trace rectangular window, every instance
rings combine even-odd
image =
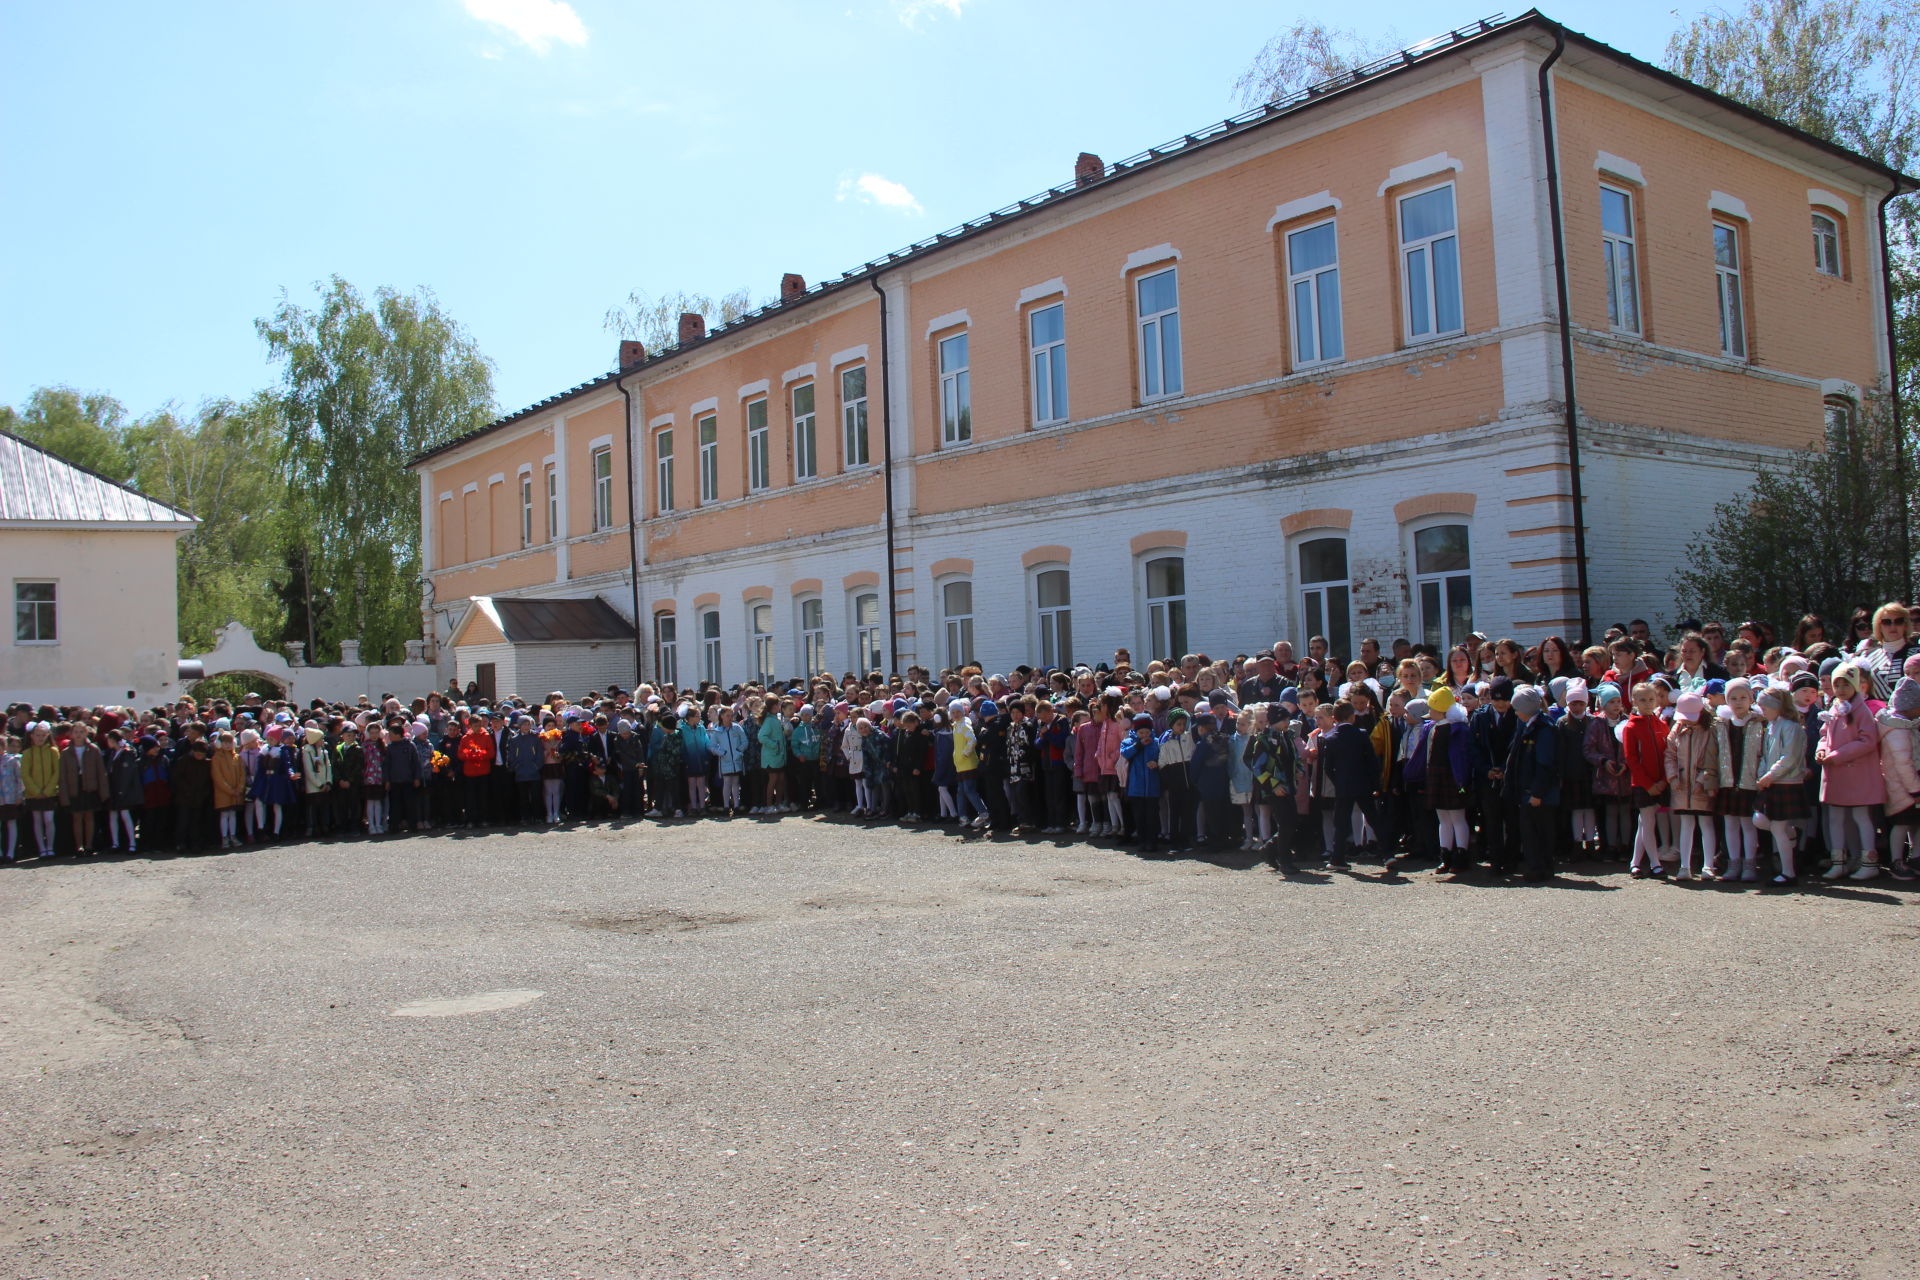
[[[755,661],[756,680],[764,686],[772,683],[774,675],[774,638],[772,632],[773,607],[770,603],[758,602],[749,606],[749,618]]]
[[[1329,653],[1344,657],[1352,656],[1350,596],[1346,538],[1324,537],[1304,541],[1298,549],[1302,637],[1325,636]]]
[[[1341,360],[1344,354],[1336,231],[1336,223],[1330,220],[1286,235],[1295,367]]]
[[[594,527],[596,531],[611,528],[613,523],[613,475],[610,446],[594,450],[591,456],[593,483],[593,511]]]
[[[1035,425],[1047,425],[1066,421],[1069,417],[1064,328],[1064,303],[1034,310],[1029,317],[1030,354],[1032,383],[1033,418]]]
[[[1038,573],[1035,578],[1036,614],[1039,625],[1041,665],[1051,668],[1070,668],[1072,663],[1070,576],[1067,569],[1049,569]]]
[[[1637,264],[1634,214],[1631,193],[1607,185],[1600,188],[1603,253],[1607,287],[1609,325],[1615,330],[1638,334],[1641,330],[1637,282]]]
[[[1407,340],[1414,343],[1461,332],[1464,326],[1456,216],[1453,184],[1449,184],[1400,199],[1399,214]]]
[[[963,332],[939,341],[938,350],[943,444],[952,445],[970,441],[971,433],[969,334]]]
[[[1723,355],[1739,359],[1746,359],[1747,349],[1738,231],[1732,225],[1715,222],[1713,229],[1721,350]]]
[[[721,680],[721,655],[720,618],[717,610],[708,610],[700,614],[702,679],[717,686]]]
[[[15,586],[15,628],[17,644],[53,644],[58,642],[56,584],[50,581],[16,581]]]
[[[748,486],[750,491],[757,492],[770,487],[770,465],[768,419],[768,401],[762,397],[749,403],[746,410],[747,423]]]
[[[557,466],[548,466],[545,471],[545,490],[547,506],[547,535],[549,541],[558,539],[561,535],[560,507],[558,491],[558,481]]]
[[[817,597],[802,600],[800,606],[802,676],[810,677],[823,673],[826,668],[824,613],[823,601]]]
[[[674,510],[673,435],[672,428],[659,431],[656,437],[656,491],[657,510],[662,513]]]
[[[1467,639],[1473,627],[1469,529],[1466,525],[1452,524],[1421,529],[1414,534],[1414,588],[1423,642],[1442,653]]]
[[[677,684],[677,619],[673,613],[656,614],[655,623],[657,666],[657,679],[664,683]]]
[[[535,508],[534,483],[531,471],[522,473],[520,477],[521,515],[521,540],[523,548],[533,545],[534,539]]]
[[[840,375],[843,432],[844,466],[848,468],[867,465],[870,461],[868,436],[867,377],[865,365],[843,370]]]
[[[1140,278],[1136,283],[1136,291],[1141,393],[1143,401],[1179,395],[1183,388],[1177,270],[1171,268]]]
[[[696,420],[699,446],[700,501],[707,504],[718,500],[718,463],[717,416],[710,414]]]
[[[866,673],[881,669],[880,617],[880,603],[878,594],[862,594],[855,599],[855,665],[860,672]]]
[[[1187,604],[1185,594],[1183,557],[1162,557],[1145,564],[1146,596],[1148,620],[1148,645],[1150,656],[1176,663],[1187,651]]]
[[[1839,225],[1837,220],[1830,216],[1816,212],[1812,216],[1812,229],[1816,269],[1822,274],[1837,277],[1842,276]]]
[[[808,480],[818,475],[817,438],[815,407],[815,388],[811,382],[793,389],[792,405],[794,444],[794,472],[796,480]]]
[[[963,580],[946,583],[941,589],[941,600],[946,666],[956,668],[973,662],[973,624],[971,582]]]

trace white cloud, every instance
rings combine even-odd
[[[902,24],[911,28],[917,26],[922,17],[946,15],[957,18],[961,16],[963,8],[971,0],[889,0],[891,6]]]
[[[505,30],[536,53],[545,55],[556,41],[575,46],[585,45],[588,38],[587,29],[577,13],[566,0],[463,0],[465,11],[474,19]]]
[[[904,185],[874,173],[864,173],[857,176],[848,176],[841,179],[836,199],[840,201],[856,199],[879,206],[915,215],[923,214],[924,210],[920,203]]]

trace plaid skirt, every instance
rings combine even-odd
[[[1752,789],[1740,788],[1729,788],[1716,792],[1715,807],[1719,815],[1739,818],[1750,817],[1758,810],[1758,792]]]
[[[1756,793],[1758,811],[1771,821],[1792,822],[1805,821],[1811,817],[1811,810],[1803,784],[1793,783],[1772,786]]]

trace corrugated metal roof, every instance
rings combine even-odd
[[[595,597],[580,599],[512,599],[493,597],[492,603],[508,641],[514,643],[560,641],[581,641],[634,640],[634,628],[602,599]]]
[[[195,517],[155,501],[131,489],[64,460],[12,434],[0,430],[0,521],[124,524],[197,524]]]

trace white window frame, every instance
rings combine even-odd
[[[748,492],[761,492],[771,486],[768,398],[762,395],[746,404],[748,475]]]
[[[698,616],[700,631],[701,657],[701,680],[717,686],[721,684],[722,664],[722,648],[719,609],[710,606],[699,611]]]
[[[826,670],[826,638],[824,600],[819,594],[800,597],[796,602],[796,627],[801,676],[805,679],[810,679]],[[810,610],[814,617],[809,618]]]
[[[940,399],[941,438],[943,446],[964,444],[972,440],[970,373],[970,330],[964,328],[935,338],[936,365]],[[956,350],[959,355],[958,363],[949,365],[949,357]]]
[[[534,482],[531,470],[521,472],[519,476],[521,505],[521,545],[523,549],[534,545],[535,498],[534,493]]]
[[[1184,548],[1160,548],[1147,551],[1138,557],[1138,586],[1143,613],[1142,651],[1148,661],[1161,657],[1176,662],[1189,650],[1191,617],[1188,607],[1190,592],[1185,562],[1188,557]],[[1164,560],[1178,560],[1181,567],[1181,589],[1178,593],[1156,596],[1151,593],[1151,565]],[[1173,625],[1176,613],[1179,621],[1179,635],[1175,637]]]
[[[670,611],[655,612],[654,621],[656,644],[656,677],[660,682],[678,685],[677,672],[677,615]]]
[[[850,470],[871,465],[871,445],[868,428],[867,366],[862,362],[838,370],[842,427],[843,469]],[[859,379],[858,396],[852,395],[850,381],[857,374]]]
[[[883,654],[881,636],[881,600],[877,589],[867,589],[856,592],[851,603],[854,635],[853,662],[854,669],[862,674],[883,668]],[[862,601],[872,601],[872,621],[865,621],[862,616]]]
[[[1837,213],[1815,207],[1810,211],[1814,246],[1816,272],[1833,278],[1844,278],[1841,221]],[[1824,231],[1821,223],[1827,224]]]
[[[1070,419],[1067,355],[1064,316],[1064,301],[1057,300],[1032,308],[1027,314],[1026,325],[1029,341],[1029,362],[1033,423],[1035,427],[1058,425]],[[1056,312],[1059,318],[1059,338],[1042,341],[1038,338],[1036,328],[1040,317]]]
[[[1350,660],[1354,656],[1352,612],[1352,548],[1348,530],[1324,529],[1304,531],[1293,539],[1290,565],[1296,585],[1296,604],[1299,610],[1298,651],[1304,653],[1312,636],[1319,635],[1327,639],[1329,652]],[[1303,554],[1308,546],[1323,541],[1337,541],[1342,544],[1342,557],[1346,571],[1344,577],[1308,580]],[[1344,591],[1343,626],[1333,626],[1334,606],[1332,592]]]
[[[1741,258],[1743,236],[1740,227],[1732,222],[1716,218],[1713,222],[1713,255],[1718,313],[1721,354],[1730,359],[1744,360],[1748,358],[1750,343],[1745,312],[1743,272]],[[1721,231],[1728,233],[1733,252],[1731,264],[1721,264],[1719,249]]]
[[[939,611],[942,666],[949,670],[956,670],[973,662],[976,656],[975,608],[972,579],[965,575],[952,575],[939,580],[935,585]],[[963,585],[967,590],[967,608],[965,612],[949,612],[948,589]]]
[[[547,541],[551,542],[557,540],[561,535],[560,508],[557,464],[548,464],[545,468],[545,493],[547,505]]]
[[[772,683],[775,675],[775,639],[773,629],[773,606],[770,599],[763,597],[746,602],[747,620],[756,681],[765,687]]]
[[[695,418],[695,427],[699,456],[699,502],[703,505],[718,502],[718,413],[709,413]]]
[[[1643,331],[1642,296],[1638,278],[1636,192],[1622,184],[1602,182],[1600,186],[1603,268],[1606,274],[1609,327],[1617,332],[1639,336]],[[1626,201],[1627,229],[1625,233],[1607,230],[1605,204],[1609,192]],[[1623,297],[1631,308],[1631,315],[1624,314]]]
[[[1340,272],[1337,218],[1328,217],[1286,231],[1282,237],[1287,266],[1287,307],[1292,337],[1291,354],[1293,369],[1305,369],[1334,364],[1344,361],[1344,307],[1340,292]],[[1303,269],[1294,267],[1294,238],[1323,228],[1334,228],[1334,257],[1330,264]],[[1336,349],[1330,356],[1326,353],[1329,333],[1321,312],[1322,279],[1332,276],[1337,315],[1330,333]],[[1316,354],[1310,358],[1301,356],[1303,324],[1312,333]],[[1308,307],[1304,315],[1299,299],[1302,285],[1307,289]]]
[[[658,430],[654,436],[654,451],[656,462],[656,509],[661,515],[674,511],[674,453],[673,428],[669,426]]]
[[[20,646],[50,647],[59,645],[59,580],[44,577],[14,579],[14,644]],[[23,588],[47,587],[50,597],[47,601],[22,599]],[[31,638],[22,638],[23,610],[31,611],[34,621]],[[44,615],[50,626],[50,633],[43,632],[39,622]]]
[[[793,428],[794,450],[794,478],[796,482],[814,479],[819,475],[817,435],[817,397],[816,384],[810,380],[793,386],[788,390],[788,400]],[[799,400],[803,391],[808,399],[808,409],[804,414],[800,411]]]
[[[1141,404],[1177,398],[1184,394],[1183,354],[1184,350],[1179,300],[1179,267],[1168,266],[1143,272],[1134,278],[1132,291],[1136,317],[1137,364]],[[1145,311],[1143,292],[1147,284],[1163,277],[1172,277],[1175,300],[1172,305],[1150,313]],[[1157,372],[1160,390],[1151,392],[1148,387]],[[1167,360],[1169,345],[1173,359]],[[1166,339],[1170,329],[1171,343]]]
[[[1034,652],[1040,665],[1058,669],[1070,668],[1072,661],[1072,577],[1069,565],[1058,561],[1035,565],[1030,575],[1034,617],[1036,625]],[[1066,589],[1065,602],[1057,605],[1045,605],[1041,593],[1042,579],[1053,572],[1064,576]]]
[[[1471,632],[1473,625],[1472,611],[1475,606],[1473,595],[1475,532],[1473,520],[1459,513],[1445,513],[1406,526],[1404,532],[1411,610],[1417,642],[1426,642],[1428,617],[1423,588],[1429,584],[1437,584],[1439,591],[1439,641],[1435,647],[1444,654],[1459,640],[1447,633],[1447,616],[1450,611],[1450,580],[1464,578],[1467,583],[1469,617],[1465,630]],[[1419,572],[1418,535],[1429,530],[1450,526],[1464,527],[1467,535],[1467,568],[1424,573]]]
[[[590,471],[593,481],[593,512],[594,528],[596,532],[613,528],[613,472],[611,456],[612,448],[608,445],[594,449],[590,455]],[[604,463],[605,474],[601,474]]]
[[[1449,180],[1398,196],[1395,202],[1395,228],[1398,241],[1404,319],[1403,332],[1406,343],[1410,345],[1445,339],[1465,332],[1464,284],[1465,272],[1459,245],[1460,225],[1457,184]],[[1442,189],[1448,190],[1453,208],[1452,226],[1449,230],[1410,241],[1405,238],[1405,207],[1408,202]],[[1453,328],[1441,330],[1438,275],[1434,268],[1435,248],[1447,240],[1452,240],[1456,273],[1456,286],[1461,292],[1456,302],[1461,322]],[[1416,274],[1425,282],[1428,308],[1424,317],[1429,326],[1426,332],[1415,332],[1414,285]],[[1411,261],[1416,253],[1424,255],[1422,266],[1416,268]]]

